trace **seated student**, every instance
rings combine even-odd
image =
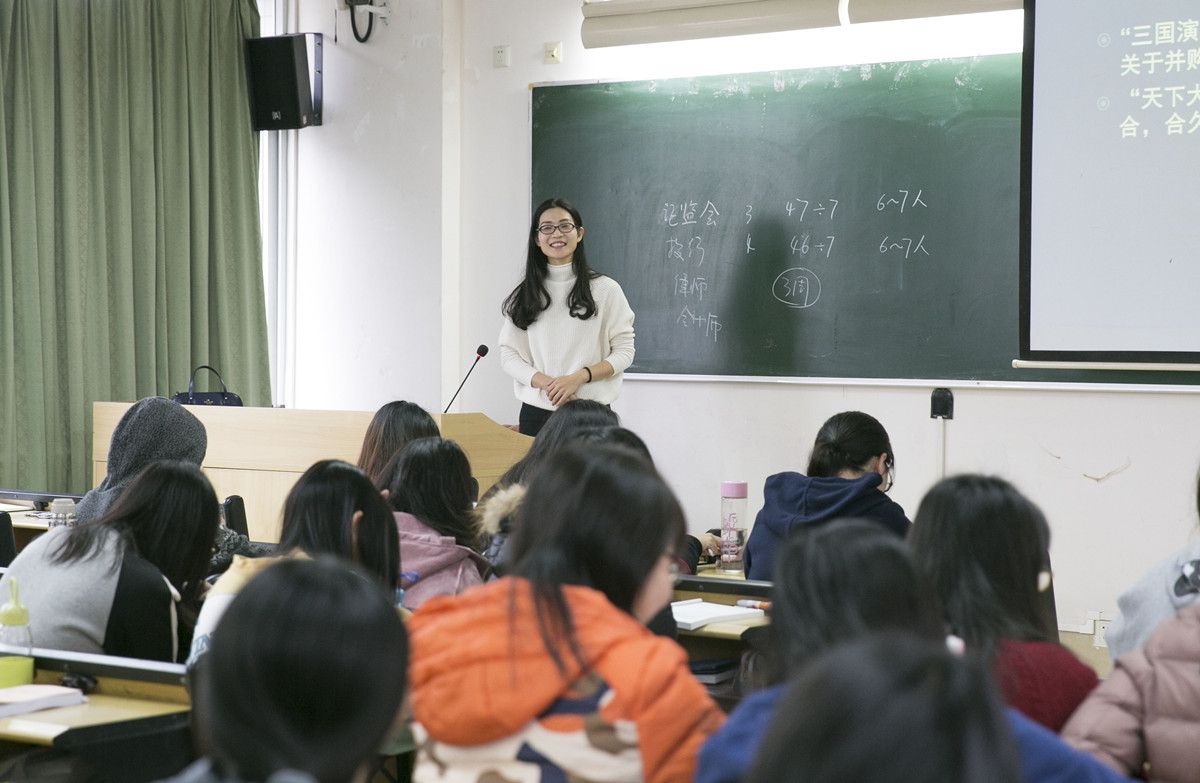
[[[375,414],[366,431],[357,465],[377,487],[385,487],[389,478],[385,473],[385,469],[390,460],[410,442],[419,438],[440,437],[439,427],[430,414],[414,403],[406,401],[393,401],[382,406]]]
[[[776,714],[745,779],[746,783],[893,783],[1019,783],[1022,778],[1000,706],[985,671],[971,660],[957,657],[937,642],[894,633],[874,635],[832,649],[816,659],[779,701]]]
[[[218,526],[218,502],[209,482],[195,466],[180,462],[152,462],[128,486],[102,516],[88,524],[50,530],[32,541],[16,556],[0,586],[15,576],[21,599],[29,609],[31,633],[36,647],[175,662],[192,631],[181,619],[180,605],[196,608]]]
[[[1048,564],[1049,528],[1040,510],[1004,479],[964,474],[942,480],[923,497],[909,539],[919,568],[935,587],[951,632],[962,638],[968,647],[991,660],[999,689],[1007,704],[1056,733],[1075,709],[1098,682],[1096,674],[1057,642],[1057,629],[1047,627],[1039,595],[1050,583]]]
[[[802,676],[813,659],[838,645],[875,632],[905,630],[936,643],[943,638],[942,625],[933,593],[916,568],[906,544],[876,524],[861,520],[846,519],[794,535],[778,556],[765,650],[770,658],[766,667],[771,686],[748,696],[734,709],[725,725],[704,744],[697,761],[696,783],[735,783],[741,781],[788,686],[784,682]],[[1111,783],[1119,778],[1085,755],[1071,750],[1051,733],[1010,709],[1005,714],[1009,729],[1017,739],[1020,765],[1026,781],[1054,780],[1058,783]]]
[[[429,600],[410,620],[413,728],[419,749],[413,781],[467,780],[486,770],[497,780],[604,780],[610,782],[684,783],[690,780],[698,745],[722,723],[720,712],[688,670],[686,655],[674,642],[652,635],[643,625],[670,601],[673,584],[673,552],[685,530],[682,510],[669,488],[646,461],[624,449],[572,446],[562,450],[533,478],[514,529],[511,575],[458,596]]]
[[[468,459],[456,442],[439,438],[421,438],[410,442],[388,462],[381,474],[387,478],[388,501],[394,510],[399,536],[404,607],[413,611],[430,598],[440,595],[455,595],[482,583],[489,566],[476,549],[480,546],[479,531],[472,507],[475,490]]]
[[[302,475],[285,500],[279,546],[280,556],[254,559],[235,557],[231,567],[216,582],[206,596],[199,615],[188,661],[191,665],[206,651],[219,621],[236,594],[259,572],[283,558],[328,554],[359,565],[390,593],[394,594],[400,568],[397,528],[392,512],[379,492],[358,468],[338,460],[323,460],[314,464]]]
[[[818,432],[805,475],[790,471],[769,476],[764,487],[764,506],[758,513],[744,552],[744,567],[747,578],[765,580],[772,578],[775,552],[792,531],[823,524],[834,518],[853,517],[874,521],[901,537],[907,533],[910,523],[901,507],[884,494],[891,488],[894,478],[895,456],[887,432],[877,420],[865,413],[852,411],[837,414],[826,421]]]
[[[1114,620],[1105,635],[1109,656],[1114,662],[1127,653],[1140,649],[1159,624],[1175,615],[1177,611],[1196,602],[1200,595],[1200,537],[1172,556],[1158,563],[1133,586],[1118,597],[1119,616]],[[1200,476],[1197,476],[1196,507],[1200,511]]]
[[[406,685],[407,649],[405,629],[387,594],[367,575],[327,557],[313,561],[295,560],[274,564],[248,584],[231,604],[223,620],[224,629],[193,673],[194,729],[205,757],[167,783],[249,783],[253,781],[308,781],[312,783],[342,783],[366,780],[373,760],[390,730],[397,726]]]
[[[606,405],[592,400],[575,399],[564,404],[554,411],[534,439],[526,455],[506,471],[484,495],[479,504],[479,512],[486,541],[483,555],[498,573],[503,573],[508,560],[507,549],[511,520],[525,487],[541,466],[551,460],[555,454],[583,430],[619,424],[618,415]]]
[[[1099,685],[1072,715],[1061,733],[1065,741],[1123,773],[1157,781],[1195,781],[1200,778],[1200,687],[1200,603],[1192,603],[1158,626],[1143,647],[1119,658],[1110,677]]]
[[[163,460],[184,462],[198,466],[203,462],[207,447],[207,435],[204,425],[184,406],[163,397],[147,397],[133,404],[121,417],[111,436],[106,465],[106,476],[98,486],[86,493],[76,509],[77,524],[82,524],[99,518],[105,514],[139,473],[150,463]],[[250,542],[247,537],[221,525],[218,529],[216,544],[207,573],[217,573],[227,568],[235,554],[252,557],[271,554],[273,547]]]

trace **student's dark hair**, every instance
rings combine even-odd
[[[279,547],[281,551],[299,549],[310,555],[329,554],[358,564],[388,588],[395,589],[400,566],[398,532],[391,508],[361,470],[343,461],[323,460],[312,465],[301,477],[286,498]],[[355,534],[352,519],[357,511],[363,512]]]
[[[545,647],[561,671],[566,672],[566,665],[559,652],[564,644],[582,666],[584,660],[576,638],[572,617],[563,589],[570,584],[600,590],[616,608],[631,613],[637,595],[663,553],[676,551],[687,529],[678,499],[649,462],[627,449],[621,447],[572,445],[562,450],[534,476],[519,510],[512,541],[512,574],[528,581],[532,589],[539,631]]]
[[[383,473],[387,477],[388,501],[396,511],[410,513],[442,535],[453,537],[459,545],[478,550],[479,544],[479,528],[473,512],[476,488],[468,458],[456,442],[439,438],[423,438],[412,441],[390,460]]]
[[[564,404],[554,411],[533,441],[528,452],[502,475],[491,492],[519,483],[527,483],[538,467],[576,437],[582,430],[619,425],[619,416],[608,406],[593,400],[575,399]]]
[[[225,779],[264,781],[280,769],[307,773],[320,783],[341,783],[354,778],[361,767],[376,755],[401,708],[406,686],[408,646],[402,621],[377,583],[352,566],[324,556],[315,560],[285,560],[266,569],[241,590],[224,614],[209,651],[198,661],[193,684],[197,732],[202,749]]]
[[[642,438],[630,430],[616,425],[581,430],[574,439],[576,442],[609,445],[625,448],[638,454],[653,465],[653,460],[649,450]]]
[[[770,725],[744,780],[748,783],[890,783],[898,779],[911,783],[1017,783],[1021,780],[1017,752],[998,698],[990,682],[987,668],[973,657],[959,658],[948,651],[944,644],[897,633],[882,633],[833,648],[815,659],[778,702]]]
[[[773,639],[771,661],[779,679],[795,675],[814,657],[831,646],[881,630],[907,630],[930,639],[941,639],[945,633],[932,589],[918,571],[906,544],[891,532],[868,520],[842,519],[793,534],[777,557],[772,594],[770,634]]]
[[[440,436],[439,428],[431,415],[417,404],[401,400],[387,403],[376,412],[366,431],[357,465],[378,488],[385,488],[388,478],[385,474],[385,466],[406,444],[415,439]]]
[[[210,483],[197,466],[186,462],[158,461],[145,467],[105,514],[97,520],[72,528],[54,553],[53,562],[65,564],[94,557],[102,551],[109,536],[114,532],[141,557],[156,567],[180,593],[185,602],[192,603],[198,599],[201,583],[206,576],[219,523],[218,501]]]
[[[888,434],[880,422],[868,414],[856,410],[835,414],[824,423],[817,434],[806,473],[811,477],[834,477],[843,469],[861,470],[870,459],[883,453],[888,454],[888,467],[895,467],[895,455]]]
[[[517,328],[524,330],[534,323],[540,314],[550,306],[551,299],[544,282],[548,275],[548,260],[538,244],[538,228],[543,212],[553,208],[560,208],[568,212],[577,227],[583,228],[582,216],[575,207],[563,199],[551,198],[541,203],[533,210],[531,225],[527,241],[527,256],[524,278],[505,299],[502,310]],[[597,312],[591,289],[591,280],[600,276],[588,266],[582,237],[573,253],[572,266],[576,281],[567,297],[567,305],[570,316],[584,320],[590,319]]]
[[[960,475],[941,480],[923,497],[908,538],[916,564],[934,586],[952,632],[963,638],[967,645],[988,654],[999,639],[1051,640],[1037,589],[1039,571],[1048,569],[1049,528],[1041,510],[1004,479],[978,475]]]

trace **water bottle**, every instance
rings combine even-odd
[[[48,528],[63,527],[73,527],[76,523],[76,510],[74,500],[67,498],[57,498],[52,500],[50,507],[51,518],[48,523]]]
[[[10,574],[7,578],[9,601],[0,607],[0,645],[4,645],[0,652],[0,687],[9,687],[32,683],[34,673],[33,642],[29,624],[29,610],[19,602],[17,578]]]
[[[747,511],[747,482],[726,481],[721,483],[721,542],[720,569],[723,573],[736,574],[743,574],[743,552],[747,535],[746,517]]]

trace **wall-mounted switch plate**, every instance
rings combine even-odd
[[[562,47],[561,41],[557,42],[546,42],[544,45],[544,64],[561,64],[563,60]]]
[[[506,68],[511,66],[511,45],[497,45],[492,47],[492,64],[494,68]]]

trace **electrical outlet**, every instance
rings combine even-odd
[[[562,44],[560,40],[559,42],[546,42],[544,45],[544,64],[561,64],[563,60],[562,49]]]
[[[511,66],[511,45],[497,45],[492,48],[492,63],[494,68],[506,68]]]
[[[1093,642],[1093,646],[1098,649],[1107,648],[1106,633],[1112,621],[1105,619],[1096,619],[1094,623]]]

